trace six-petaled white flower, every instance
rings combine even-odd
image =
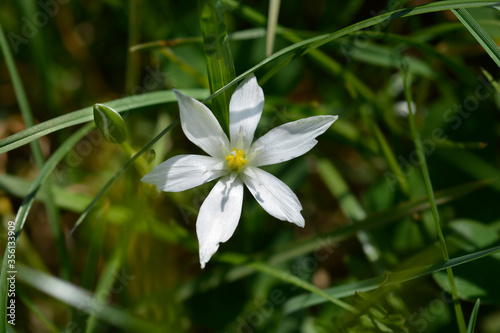
[[[187,138],[211,156],[193,155],[181,155],[173,157],[162,163],[141,179],[144,182],[156,185],[160,191],[175,192],[184,191],[221,177],[201,206],[196,224],[200,261],[202,269],[218,248],[221,242],[226,242],[233,234],[239,221],[242,208],[244,183],[260,205],[271,215],[280,220],[289,221],[303,228],[305,222],[300,212],[302,207],[297,197],[289,187],[277,178],[258,167],[287,161],[304,154],[317,144],[315,138],[326,131],[339,116],[316,116],[288,123],[275,128],[252,143],[257,125],[261,117],[265,95],[252,74],[238,86],[231,98],[229,107],[230,123],[229,127],[230,135],[229,140],[212,112],[202,103],[175,90],[180,110],[181,126]]]

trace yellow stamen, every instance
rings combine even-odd
[[[228,162],[228,167],[231,172],[235,172],[239,173],[244,165],[245,165],[249,162],[244,158],[246,158],[246,154],[244,150],[239,150],[233,149],[231,153],[227,156],[225,158]]]

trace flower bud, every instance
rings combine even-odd
[[[106,141],[113,143],[121,143],[125,141],[127,137],[127,132],[125,124],[120,114],[111,108],[105,105],[101,104],[95,104],[93,109],[94,119],[96,126],[103,136]]]

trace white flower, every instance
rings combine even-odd
[[[211,156],[191,155],[181,155],[173,157],[162,163],[141,179],[144,182],[156,185],[159,190],[170,192],[183,191],[222,177],[216,184],[200,208],[196,226],[199,243],[200,261],[202,269],[217,250],[220,242],[226,242],[233,234],[241,217],[244,183],[259,204],[271,215],[278,219],[291,222],[303,228],[305,222],[301,214],[302,206],[293,191],[284,183],[259,167],[287,161],[304,154],[317,144],[315,138],[325,132],[339,116],[316,116],[288,123],[273,129],[252,144],[255,131],[263,110],[264,94],[253,75],[244,80],[235,91],[230,101],[230,139],[228,139],[212,112],[202,103],[175,90],[179,105],[182,130],[187,138]]]

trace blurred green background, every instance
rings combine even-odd
[[[464,319],[468,325],[477,298],[481,299],[475,332],[500,332],[499,254],[481,257],[499,250],[500,200],[500,95],[497,82],[500,71],[496,62],[449,9],[390,20],[359,30],[356,24],[393,10],[431,3],[427,1],[292,1],[281,2],[274,52],[322,34],[333,33],[352,25],[350,33],[317,48],[312,43],[258,67],[255,73],[267,99],[256,137],[285,122],[315,115],[339,115],[339,120],[324,134],[311,152],[290,162],[264,168],[288,184],[302,201],[305,229],[269,217],[246,190],[241,221],[232,238],[222,246],[203,271],[199,266],[195,225],[197,212],[214,182],[181,193],[161,193],[139,180],[144,174],[141,163],[150,169],[174,155],[201,152],[176,126],[144,153],[144,159],[126,169],[100,198],[73,234],[69,232],[108,180],[130,159],[130,152],[104,140],[95,129],[73,146],[56,165],[31,207],[17,247],[16,324],[8,329],[17,332],[459,332],[432,207],[436,202],[449,257],[457,259],[453,271]],[[157,101],[147,94],[185,88],[201,101],[210,95],[200,11],[205,2],[21,0],[0,2],[0,21],[6,38],[0,58],[0,135],[3,140],[25,129],[29,123],[20,111],[27,102],[36,125],[93,105],[129,97],[128,102],[118,101],[128,132],[128,142],[137,152],[178,117],[177,102],[166,94]],[[265,60],[269,1],[213,1],[225,16],[215,19],[217,32],[226,30],[236,76]],[[41,168],[34,147],[26,144],[0,154],[0,212],[3,224],[1,247],[6,248],[7,221],[14,220]],[[429,173],[436,199],[429,199],[411,130],[404,90],[406,76]],[[500,7],[479,7],[466,10],[497,45],[500,41]],[[46,160],[84,125],[80,122],[42,136],[37,141]],[[17,75],[8,63],[4,45],[10,48]],[[21,80],[25,98],[14,84],[16,74]],[[215,98],[207,106],[220,110]],[[324,297],[323,290],[343,304]]]

